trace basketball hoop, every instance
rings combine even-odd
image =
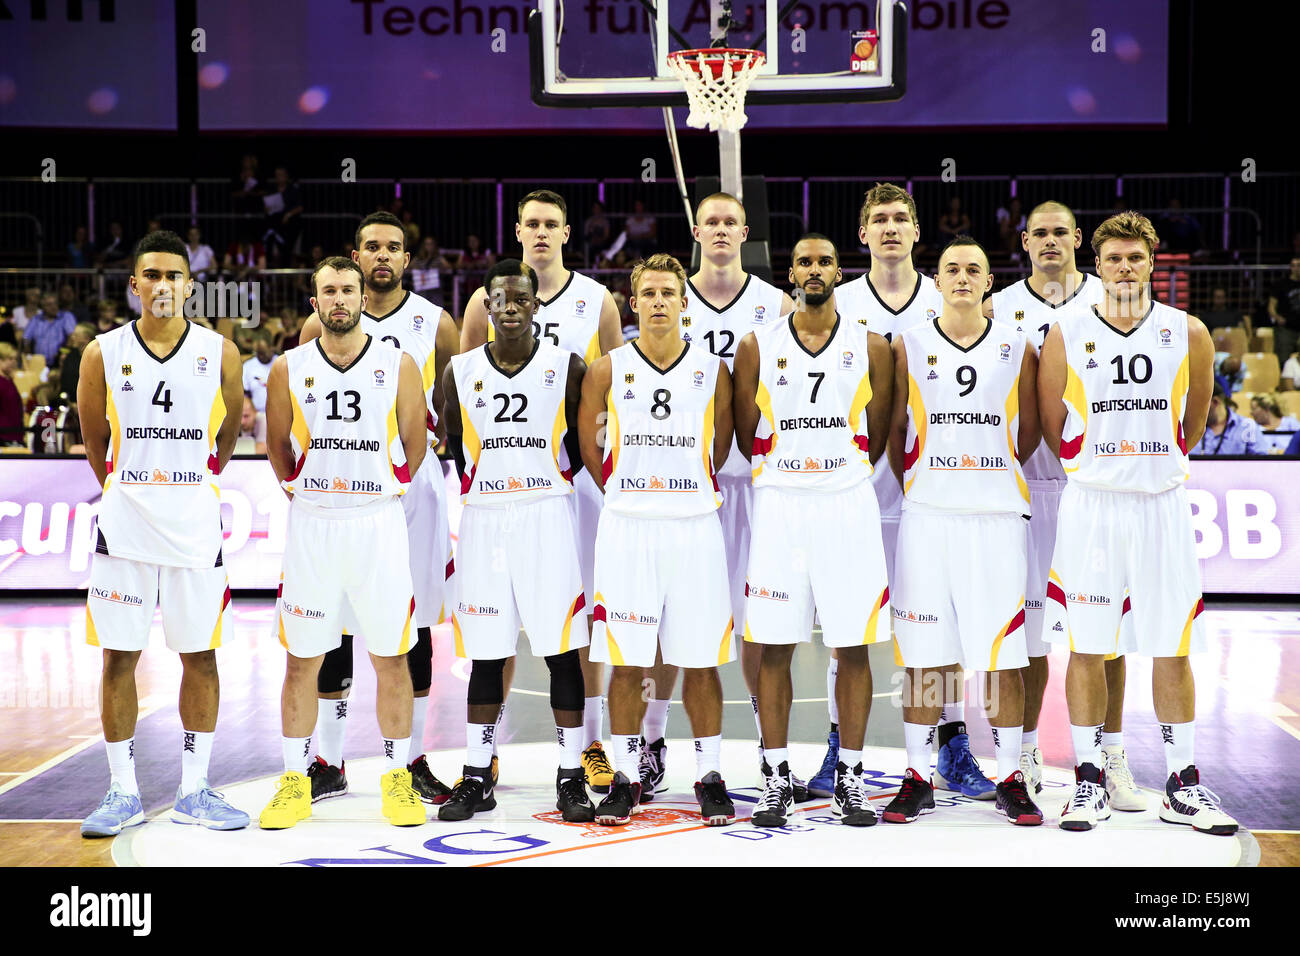
[[[700,129],[707,127],[711,132],[723,131],[736,132],[748,121],[743,107],[746,93],[753,78],[767,57],[761,51],[750,49],[722,48],[674,50],[668,54],[668,64],[685,86],[690,108],[686,121],[689,126]]]

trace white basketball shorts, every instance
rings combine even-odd
[[[566,497],[552,496],[505,508],[466,507],[462,514],[458,539],[457,573],[458,591],[452,618],[456,654],[460,657],[493,660],[514,656],[521,625],[526,630],[534,656],[550,656],[588,645],[588,637],[583,617],[585,603],[578,560],[577,536],[572,506]]]
[[[605,509],[601,514],[596,541],[596,574],[590,660],[620,666],[654,666],[658,646],[664,663],[691,668],[712,668],[734,660],[735,646],[728,590],[726,553],[717,512],[686,518],[638,518]]]
[[[400,500],[408,531],[409,563],[416,601],[415,620],[417,627],[431,627],[443,623],[447,616],[446,582],[452,555],[449,536],[443,464],[431,449]]]
[[[896,561],[897,587],[893,605],[896,663],[909,668],[933,668],[958,663],[971,670],[990,671],[1024,667],[1028,664],[1024,627],[1027,568],[1027,522],[1018,514],[947,514],[904,509],[901,517]]]
[[[793,644],[810,640],[815,610],[820,622],[825,647],[857,646],[887,640],[890,635],[890,595],[875,492],[870,482],[864,481],[852,488],[830,493],[803,493],[770,487],[756,488],[748,574],[748,611],[744,640],[762,644]]]
[[[155,609],[160,607],[166,647],[180,654],[220,648],[224,635],[230,635],[231,598],[225,566],[198,569],[156,565],[97,553],[93,555],[87,601],[86,635],[88,644],[121,651],[144,650],[148,645]]]

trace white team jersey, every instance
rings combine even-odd
[[[266,406],[267,381],[272,362],[263,363],[254,355],[244,362],[242,369],[243,390],[249,394],[256,411],[264,413]]]
[[[377,317],[363,310],[360,323],[362,331],[409,354],[421,372],[422,384],[427,406],[427,430],[432,433],[439,416],[433,397],[435,381],[435,346],[442,308],[415,293],[407,292],[397,307],[382,317]]]
[[[917,272],[916,288],[907,302],[897,312],[885,304],[871,284],[868,273],[837,287],[834,291],[836,309],[846,320],[865,325],[868,330],[883,335],[889,342],[898,333],[938,317],[943,312],[943,300],[934,283],[933,278]]]
[[[1188,323],[1187,313],[1153,301],[1144,320],[1125,335],[1107,324],[1094,309],[1060,320],[1066,355],[1066,384],[1063,398],[1067,411],[1059,452],[1068,480],[1082,485],[1111,490],[1157,493],[1179,486],[1188,478],[1188,457],[1182,423],[1189,383]]]
[[[1025,335],[990,320],[982,336],[968,348],[959,347],[943,333],[937,321],[902,332],[908,367],[907,435],[904,445],[904,510],[941,510],[962,513],[1030,513],[1030,493],[1017,457],[1020,373],[1027,341]]]
[[[754,275],[748,275],[742,288],[730,302],[719,308],[712,307],[688,280],[687,303],[681,314],[683,339],[705,347],[725,362],[729,371],[733,369],[736,348],[744,334],[781,320],[780,309],[783,292]],[[750,465],[740,453],[733,438],[732,449],[719,474],[728,477],[749,478]]]
[[[369,335],[363,348],[350,365],[342,369],[327,358],[319,338],[285,352],[292,409],[291,440],[296,461],[293,473],[281,484],[298,500],[323,508],[355,507],[388,496],[401,496],[411,479],[398,427],[397,404],[400,363],[404,352],[385,346]]]
[[[781,487],[805,491],[827,492],[844,490],[870,478],[873,472],[868,453],[868,425],[865,412],[872,395],[869,370],[867,328],[838,316],[829,338],[816,354],[809,352],[794,330],[793,315],[755,333],[759,351],[759,381],[756,400],[760,411],[752,458],[753,487]]]
[[[646,360],[635,342],[608,352],[612,364],[606,430],[606,455],[603,465],[606,509],[633,516],[670,518],[696,516],[717,510],[722,501],[713,467],[715,392],[721,359],[687,342],[677,361],[665,371]]]
[[[467,469],[462,479],[462,501],[468,505],[502,508],[548,496],[572,493],[572,468],[563,442],[568,430],[565,404],[571,353],[539,339],[529,360],[515,372],[505,373],[493,362],[488,345],[451,358],[459,402]]]
[[[534,334],[539,338],[582,356],[589,366],[600,356],[599,322],[607,289],[593,278],[571,271],[569,278],[559,292],[549,300],[539,302],[534,317]],[[495,330],[489,313],[487,342],[495,341]]]
[[[109,556],[174,567],[211,568],[221,563],[222,532],[218,482],[217,436],[227,413],[221,389],[223,338],[216,332],[187,322],[182,336],[169,355],[159,360],[146,348],[134,322],[99,336],[106,384],[106,415],[110,428],[106,478],[99,514],[97,551]]]
[[[1084,272],[1083,280],[1068,299],[1058,304],[1048,302],[1031,289],[1026,278],[992,294],[994,320],[1011,326],[1024,333],[1036,353],[1040,353],[1047,334],[1062,316],[1088,310],[1102,298],[1103,292],[1100,280]],[[1065,475],[1058,458],[1052,454],[1045,442],[1041,442],[1024,466],[1026,479],[1065,481]]]

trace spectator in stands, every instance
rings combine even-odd
[[[962,208],[962,203],[960,197],[954,196],[950,199],[948,209],[941,217],[938,224],[939,246],[943,245],[960,235],[971,233],[971,220]]]
[[[1287,391],[1300,389],[1300,353],[1293,353],[1286,360],[1282,367],[1279,384],[1279,391]]]
[[[48,367],[53,365],[60,349],[68,336],[77,324],[75,316],[69,312],[60,310],[58,296],[53,292],[46,292],[41,297],[41,311],[34,316],[25,330],[24,337],[32,353],[44,355]]]
[[[1274,349],[1280,360],[1296,351],[1297,343],[1300,339],[1300,255],[1290,261],[1290,274],[1270,290],[1267,305],[1267,310],[1274,327]]]
[[[451,271],[451,266],[439,249],[436,238],[432,235],[426,235],[417,247],[408,271],[411,277],[413,291],[439,306],[443,305],[441,273]]]
[[[241,427],[234,450],[234,454],[247,454],[266,455],[266,418],[264,413],[256,410],[250,397],[246,394],[243,400],[243,408],[241,416]]]
[[[1192,253],[1200,251],[1204,246],[1200,225],[1194,217],[1184,211],[1181,200],[1175,197],[1170,199],[1169,204],[1159,217],[1162,252],[1185,252]]]
[[[461,271],[485,271],[495,264],[496,258],[492,251],[483,249],[479,237],[473,233],[466,236],[464,249],[459,259],[458,266]]]
[[[1224,353],[1222,359],[1216,359],[1215,382],[1228,394],[1233,394],[1240,390],[1244,381],[1246,374],[1242,361],[1239,357]]]
[[[1206,430],[1200,442],[1189,453],[1195,455],[1247,455],[1260,453],[1257,447],[1259,442],[1259,431],[1255,422],[1237,413],[1231,406],[1224,389],[1216,381],[1208,415]]]
[[[13,376],[18,366],[19,356],[17,349],[12,344],[0,342],[0,445],[22,445],[24,441],[24,411],[22,398],[13,380]]]
[[[67,403],[75,403],[76,399],[81,358],[85,348],[95,338],[96,332],[95,326],[88,323],[79,323],[68,337],[63,348],[60,352],[59,368],[60,366],[59,389],[61,395],[66,396]]]
[[[655,216],[647,212],[643,201],[635,200],[633,207],[633,211],[625,220],[626,241],[624,247],[631,256],[645,258],[657,252],[657,221]]]
[[[243,368],[243,387],[245,394],[250,396],[257,411],[264,413],[266,407],[267,381],[274,357],[270,335],[266,329],[257,329],[253,336],[254,355],[245,362]]]
[[[586,263],[592,263],[592,252],[598,252],[609,243],[610,235],[610,224],[601,201],[593,202],[591,213],[584,223],[583,228],[584,254]]]
[[[0,306],[0,343],[5,343],[13,346],[17,348],[21,339],[21,336],[13,322],[12,318],[4,308]]]
[[[275,344],[275,353],[282,354],[299,345],[301,330],[305,323],[305,319],[296,306],[287,306],[282,311],[281,323],[282,329]]]
[[[1211,332],[1217,328],[1235,328],[1240,325],[1244,325],[1248,338],[1251,333],[1250,317],[1238,310],[1228,309],[1226,290],[1221,287],[1217,287],[1212,290],[1212,297],[1208,307],[1199,311],[1197,315]]]
[[[404,209],[399,218],[401,219],[406,237],[406,249],[414,249],[419,247],[421,238],[421,229],[418,223],[414,219],[413,211],[409,209]]]
[[[38,286],[25,288],[24,297],[24,304],[17,307],[13,313],[13,324],[21,337],[30,320],[40,311],[41,290]]]
[[[1251,416],[1262,431],[1293,431],[1300,430],[1300,421],[1292,416],[1283,416],[1280,404],[1276,395],[1272,393],[1259,393],[1252,396],[1251,401]]]
[[[263,237],[271,260],[277,265],[281,265],[296,246],[301,234],[301,216],[303,209],[301,190],[297,183],[291,180],[287,167],[277,166],[272,188],[263,194],[263,203],[266,216],[266,225]]]
[[[192,277],[199,281],[206,281],[208,272],[216,272],[218,265],[213,248],[201,242],[201,229],[197,226],[190,226],[187,235],[187,253]]]
[[[91,316],[88,305],[81,301],[75,288],[71,284],[65,283],[59,288],[59,301],[60,309],[72,313],[78,323],[90,321]]]
[[[99,265],[104,268],[113,269],[128,267],[133,251],[132,245],[125,237],[122,224],[115,220],[109,223],[109,235],[107,241],[102,248],[98,256]]]
[[[1000,207],[995,211],[1001,244],[1015,263],[1020,263],[1022,251],[1021,236],[1027,224],[1021,201],[1018,197],[1011,197],[1005,207]]]
[[[266,269],[266,254],[264,246],[246,234],[231,244],[226,251],[223,264],[223,272],[237,281],[243,281]]]
[[[118,315],[118,305],[115,299],[104,299],[99,301],[97,308],[96,325],[96,334],[102,334],[114,330],[122,324],[122,320]]]
[[[262,188],[259,178],[259,162],[255,155],[247,154],[242,157],[240,171],[233,181],[232,199],[236,211],[245,214],[260,214],[264,211],[261,200]]]
[[[83,225],[76,228],[73,241],[69,242],[66,248],[68,268],[83,269],[91,268],[95,260],[93,243],[89,240],[87,228]]]

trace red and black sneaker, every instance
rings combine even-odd
[[[1000,813],[1004,813],[1014,825],[1037,826],[1043,824],[1043,816],[1041,811],[1033,802],[1029,795],[1027,785],[1023,775],[1018,769],[1003,781],[997,784],[995,809]]]
[[[348,785],[345,773],[345,761],[340,768],[329,764],[318,754],[305,772],[311,787],[311,802],[315,803],[325,799],[345,795],[348,791]]]
[[[707,826],[724,826],[734,822],[736,815],[735,806],[727,791],[725,783],[717,771],[711,771],[695,784],[695,794],[701,808],[701,818]]]
[[[909,823],[915,821],[921,815],[933,812],[935,808],[933,787],[912,769],[908,768],[898,793],[885,808],[882,817],[885,822],[898,823]]]
[[[423,754],[408,766],[412,779],[412,787],[418,795],[422,802],[435,805],[440,805],[446,802],[452,793],[452,789],[440,781],[432,772],[428,765],[427,757]]]
[[[613,776],[608,793],[595,809],[595,822],[604,825],[622,825],[629,822],[631,815],[637,813],[641,797],[641,784],[639,780],[634,783],[630,782],[625,774],[616,771]]]

